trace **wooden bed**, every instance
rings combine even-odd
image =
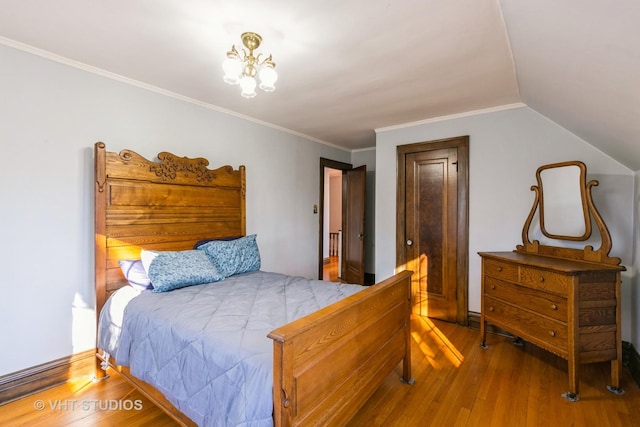
[[[353,416],[397,365],[402,362],[402,379],[411,384],[410,341],[410,272],[404,271],[345,299],[272,331],[269,336],[274,342],[273,414],[275,426],[344,424]],[[103,142],[95,143],[95,267],[96,311],[98,316],[110,294],[128,284],[117,263],[123,259],[139,259],[141,249],[162,250],[189,250],[200,240],[245,235],[245,169],[242,165],[235,171],[230,165],[208,170],[209,162],[203,158],[185,158],[164,151],[157,155],[158,161],[151,161],[130,150],[124,150],[119,153],[108,152]],[[131,375],[127,367],[119,366],[110,358],[107,362],[152,401],[182,425],[194,425],[193,421],[180,412],[155,388]],[[96,379],[106,378],[101,350],[96,348]]]

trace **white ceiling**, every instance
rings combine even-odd
[[[215,108],[298,133],[315,140],[350,149],[374,147],[376,129],[455,114],[523,102],[635,171],[640,170],[640,3],[636,0],[534,0],[254,0],[234,1],[212,0],[121,0],[99,1],[75,0],[0,0],[0,42],[85,68],[92,67],[210,105]],[[221,63],[232,44],[241,45],[240,33],[251,30],[262,35],[263,43],[257,52],[272,53],[279,76],[276,91],[247,100],[239,96],[239,88],[222,83]]]

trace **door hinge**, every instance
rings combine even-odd
[[[456,169],[456,172],[458,172],[458,161],[454,161],[456,162],[452,162],[452,165],[455,165]]]

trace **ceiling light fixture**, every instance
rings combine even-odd
[[[227,58],[223,64],[223,69],[225,74],[223,79],[225,82],[233,85],[240,84],[241,90],[241,95],[246,98],[252,98],[257,95],[255,89],[257,85],[256,78],[256,74],[260,80],[259,88],[267,92],[271,92],[275,90],[275,83],[278,77],[275,69],[275,64],[272,59],[272,54],[260,62],[261,53],[254,57],[254,50],[258,48],[262,40],[261,36],[252,32],[246,32],[241,35],[242,43],[248,50],[242,49],[243,55],[242,59],[234,44],[231,50],[227,52]]]

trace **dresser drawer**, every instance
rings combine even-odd
[[[562,321],[567,321],[567,299],[560,296],[538,290],[520,286],[491,277],[485,277],[485,282],[484,291],[485,295],[519,306],[525,307],[530,310],[553,318]]]
[[[522,285],[541,290],[552,292],[561,295],[567,295],[571,286],[573,280],[572,276],[557,273],[541,269],[523,266],[520,269],[520,274],[519,281]]]
[[[490,323],[494,322],[509,332],[526,340],[563,356],[567,354],[567,327],[565,323],[541,316],[536,313],[516,307],[494,298],[485,295],[484,311],[485,319]]]
[[[489,259],[485,259],[483,264],[484,274],[494,277],[512,281],[518,281],[518,266],[513,264],[498,261]]]

